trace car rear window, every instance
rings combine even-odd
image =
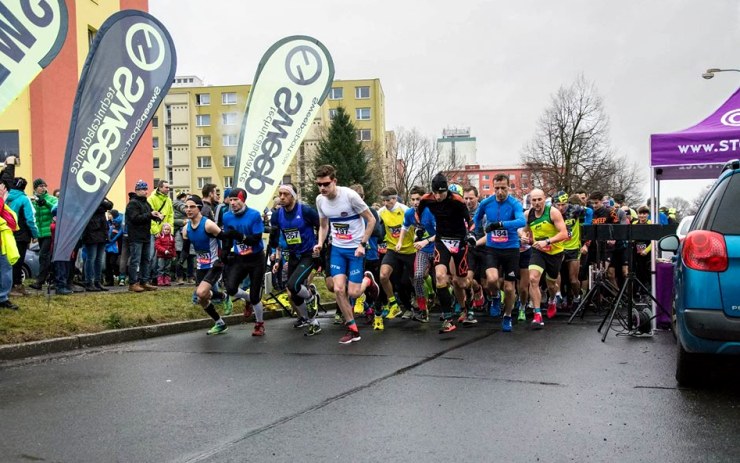
[[[740,173],[736,173],[729,178],[724,192],[715,203],[716,211],[713,215],[711,230],[724,234],[740,234],[740,214],[738,214],[738,207],[740,204]]]

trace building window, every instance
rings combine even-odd
[[[237,120],[238,114],[235,112],[231,112],[227,113],[223,113],[222,116],[222,124],[225,125],[235,125],[237,124]]]
[[[235,162],[236,156],[232,155],[224,155],[223,160],[223,167],[233,167],[235,166]]]
[[[336,88],[331,88],[330,95],[329,93],[329,98],[332,100],[336,100],[343,99],[343,88],[341,87],[334,87]]]
[[[157,137],[153,137],[152,142],[153,140],[153,149],[158,149],[159,147],[159,138]]]
[[[200,168],[208,168],[212,167],[212,161],[210,156],[198,156],[197,159],[197,167]]]
[[[515,180],[516,178],[517,177],[513,174],[510,174],[509,176],[509,180]]]
[[[360,129],[356,131],[357,133],[357,141],[371,141],[371,130],[369,129]]]
[[[333,120],[337,115],[338,110],[336,109],[329,109],[329,120]]]
[[[209,135],[199,135],[196,137],[197,143],[197,147],[211,147],[211,136]]]
[[[158,116],[154,116],[151,122],[152,128],[158,128],[159,126]]]
[[[368,86],[363,86],[359,87],[355,87],[355,98],[358,99],[369,99],[370,97],[370,87]]]
[[[511,183],[510,186],[510,188],[515,189],[516,187],[515,183]]]
[[[153,168],[155,169],[159,169],[160,165],[160,161],[158,157],[154,157],[153,160]]]
[[[201,190],[206,184],[211,183],[212,183],[212,181],[211,177],[198,177],[197,180],[198,185],[198,189]]]
[[[15,130],[8,131],[0,131],[0,162],[4,163],[7,156],[13,156],[18,157],[19,149],[19,132]]]
[[[526,183],[522,183],[521,186],[522,189],[526,189],[528,188],[528,184]]]
[[[225,176],[224,179],[224,188],[232,188],[233,186],[233,176]]]
[[[521,175],[521,179],[528,179],[528,174],[526,173],[522,173]]]
[[[483,186],[483,190],[490,190],[490,185],[487,184]]]
[[[356,120],[370,120],[370,108],[357,108],[356,111]]]
[[[237,97],[235,92],[226,92],[222,93],[222,104],[225,105],[233,105],[237,103]]]
[[[238,140],[238,139],[237,135],[233,134],[226,134],[222,136],[222,145],[225,146],[237,146]]]
[[[491,177],[487,174],[484,174],[483,177],[484,180],[489,180],[490,178]]]
[[[97,34],[97,30],[91,27],[88,27],[88,44],[90,48]]]
[[[210,114],[200,114],[196,115],[196,126],[200,127],[209,126],[211,125],[211,118]]]
[[[203,106],[210,105],[211,100],[210,98],[210,94],[205,93],[207,94],[197,94],[195,95],[196,99],[196,105],[199,106]]]

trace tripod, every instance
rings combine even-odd
[[[628,248],[628,274],[610,311],[606,314],[597,331],[599,334],[606,324],[607,328],[602,335],[602,342],[604,342],[622,301],[623,297],[627,296],[627,329],[628,333],[633,334],[634,330],[632,313],[633,315],[634,303],[633,297],[635,283],[650,297],[655,304],[663,313],[668,313],[660,302],[654,297],[649,289],[637,278],[633,263],[634,247],[633,235],[641,235],[636,239],[650,239],[644,237],[640,230],[635,230],[628,228],[627,230]],[[634,225],[629,227],[643,227]]]
[[[571,315],[567,323],[571,324],[575,317],[580,314],[582,319],[585,314],[585,309],[598,295],[601,300],[606,297],[617,298],[618,289],[606,278],[606,270],[600,267],[601,263],[601,246],[599,242],[595,240],[596,250],[596,271],[594,277],[595,284],[587,293],[578,306]]]

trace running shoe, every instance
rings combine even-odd
[[[466,326],[471,326],[478,323],[477,319],[475,317],[474,313],[471,309],[462,323]]]
[[[573,302],[572,302],[574,310],[576,308],[580,305],[581,301],[581,296],[579,295],[574,298],[573,297]]]
[[[362,314],[364,311],[364,303],[366,298],[365,294],[361,294],[356,300],[354,306],[354,313],[357,314]]]
[[[372,308],[368,308],[365,312],[365,320],[366,324],[372,324],[375,316],[374,310]]]
[[[334,316],[333,324],[338,325],[340,325],[344,323],[343,318],[338,308]]]
[[[541,312],[535,312],[534,315],[533,319],[531,323],[533,329],[541,329],[544,327],[544,323],[542,317]]]
[[[453,331],[457,328],[455,324],[453,324],[451,320],[445,320],[440,328],[439,332],[440,334],[449,333]]]
[[[422,323],[428,323],[429,321],[429,315],[428,310],[420,310],[413,316],[413,320]]]
[[[383,306],[380,317],[385,318],[388,316],[389,312],[389,307],[387,304]]]
[[[231,315],[233,311],[233,303],[230,297],[227,295],[224,301],[223,306],[223,311],[224,315]]]
[[[512,317],[510,316],[505,316],[503,317],[502,326],[502,331],[505,332],[511,332],[512,330]]]
[[[315,323],[309,324],[308,328],[304,334],[304,336],[313,336],[319,334],[322,330],[320,325],[317,320]]]
[[[310,325],[310,323],[308,319],[301,317],[299,317],[293,325],[294,328],[297,329],[303,328]]]
[[[382,317],[377,317],[376,315],[373,320],[373,329],[379,331],[385,330],[384,329],[384,322]]]
[[[221,334],[227,331],[228,330],[228,326],[224,324],[222,324],[216,323],[212,328],[208,330],[206,334],[209,335],[216,335]]]
[[[339,341],[340,344],[351,344],[349,343],[360,341],[361,339],[359,332],[348,328],[347,332]]]
[[[265,335],[265,331],[264,322],[256,322],[253,329],[252,336],[263,336]]]
[[[527,321],[526,320],[526,307],[523,307],[521,305],[518,311],[518,315],[517,320],[521,322]]]
[[[413,311],[409,309],[404,311],[402,316],[401,317],[402,319],[407,320],[412,318],[413,316]]]
[[[393,302],[389,304],[388,308],[389,308],[387,316],[385,318],[389,319],[393,319],[397,317],[397,316],[401,314],[401,310],[397,302]]]
[[[499,317],[501,314],[501,299],[500,297],[496,297],[491,299],[489,307],[489,315],[492,317]]]
[[[554,317],[557,313],[557,303],[554,297],[548,300],[547,311],[547,317],[550,319]]]
[[[373,274],[369,271],[365,271],[364,278],[367,278],[369,280],[369,284],[366,287],[365,291],[368,297],[372,300],[378,299],[380,289],[375,279]]]
[[[457,319],[457,323],[463,323],[467,318],[467,313],[465,312],[461,312],[463,313],[460,313]]]
[[[556,294],[555,298],[556,304],[558,309],[562,308],[563,304],[563,299],[562,295],[558,294]]]

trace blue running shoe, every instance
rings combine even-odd
[[[504,316],[503,318],[502,327],[502,331],[505,332],[511,332],[512,330],[512,317],[510,316]]]
[[[499,317],[501,314],[501,299],[500,297],[496,297],[491,299],[489,307],[489,315],[492,317]]]

